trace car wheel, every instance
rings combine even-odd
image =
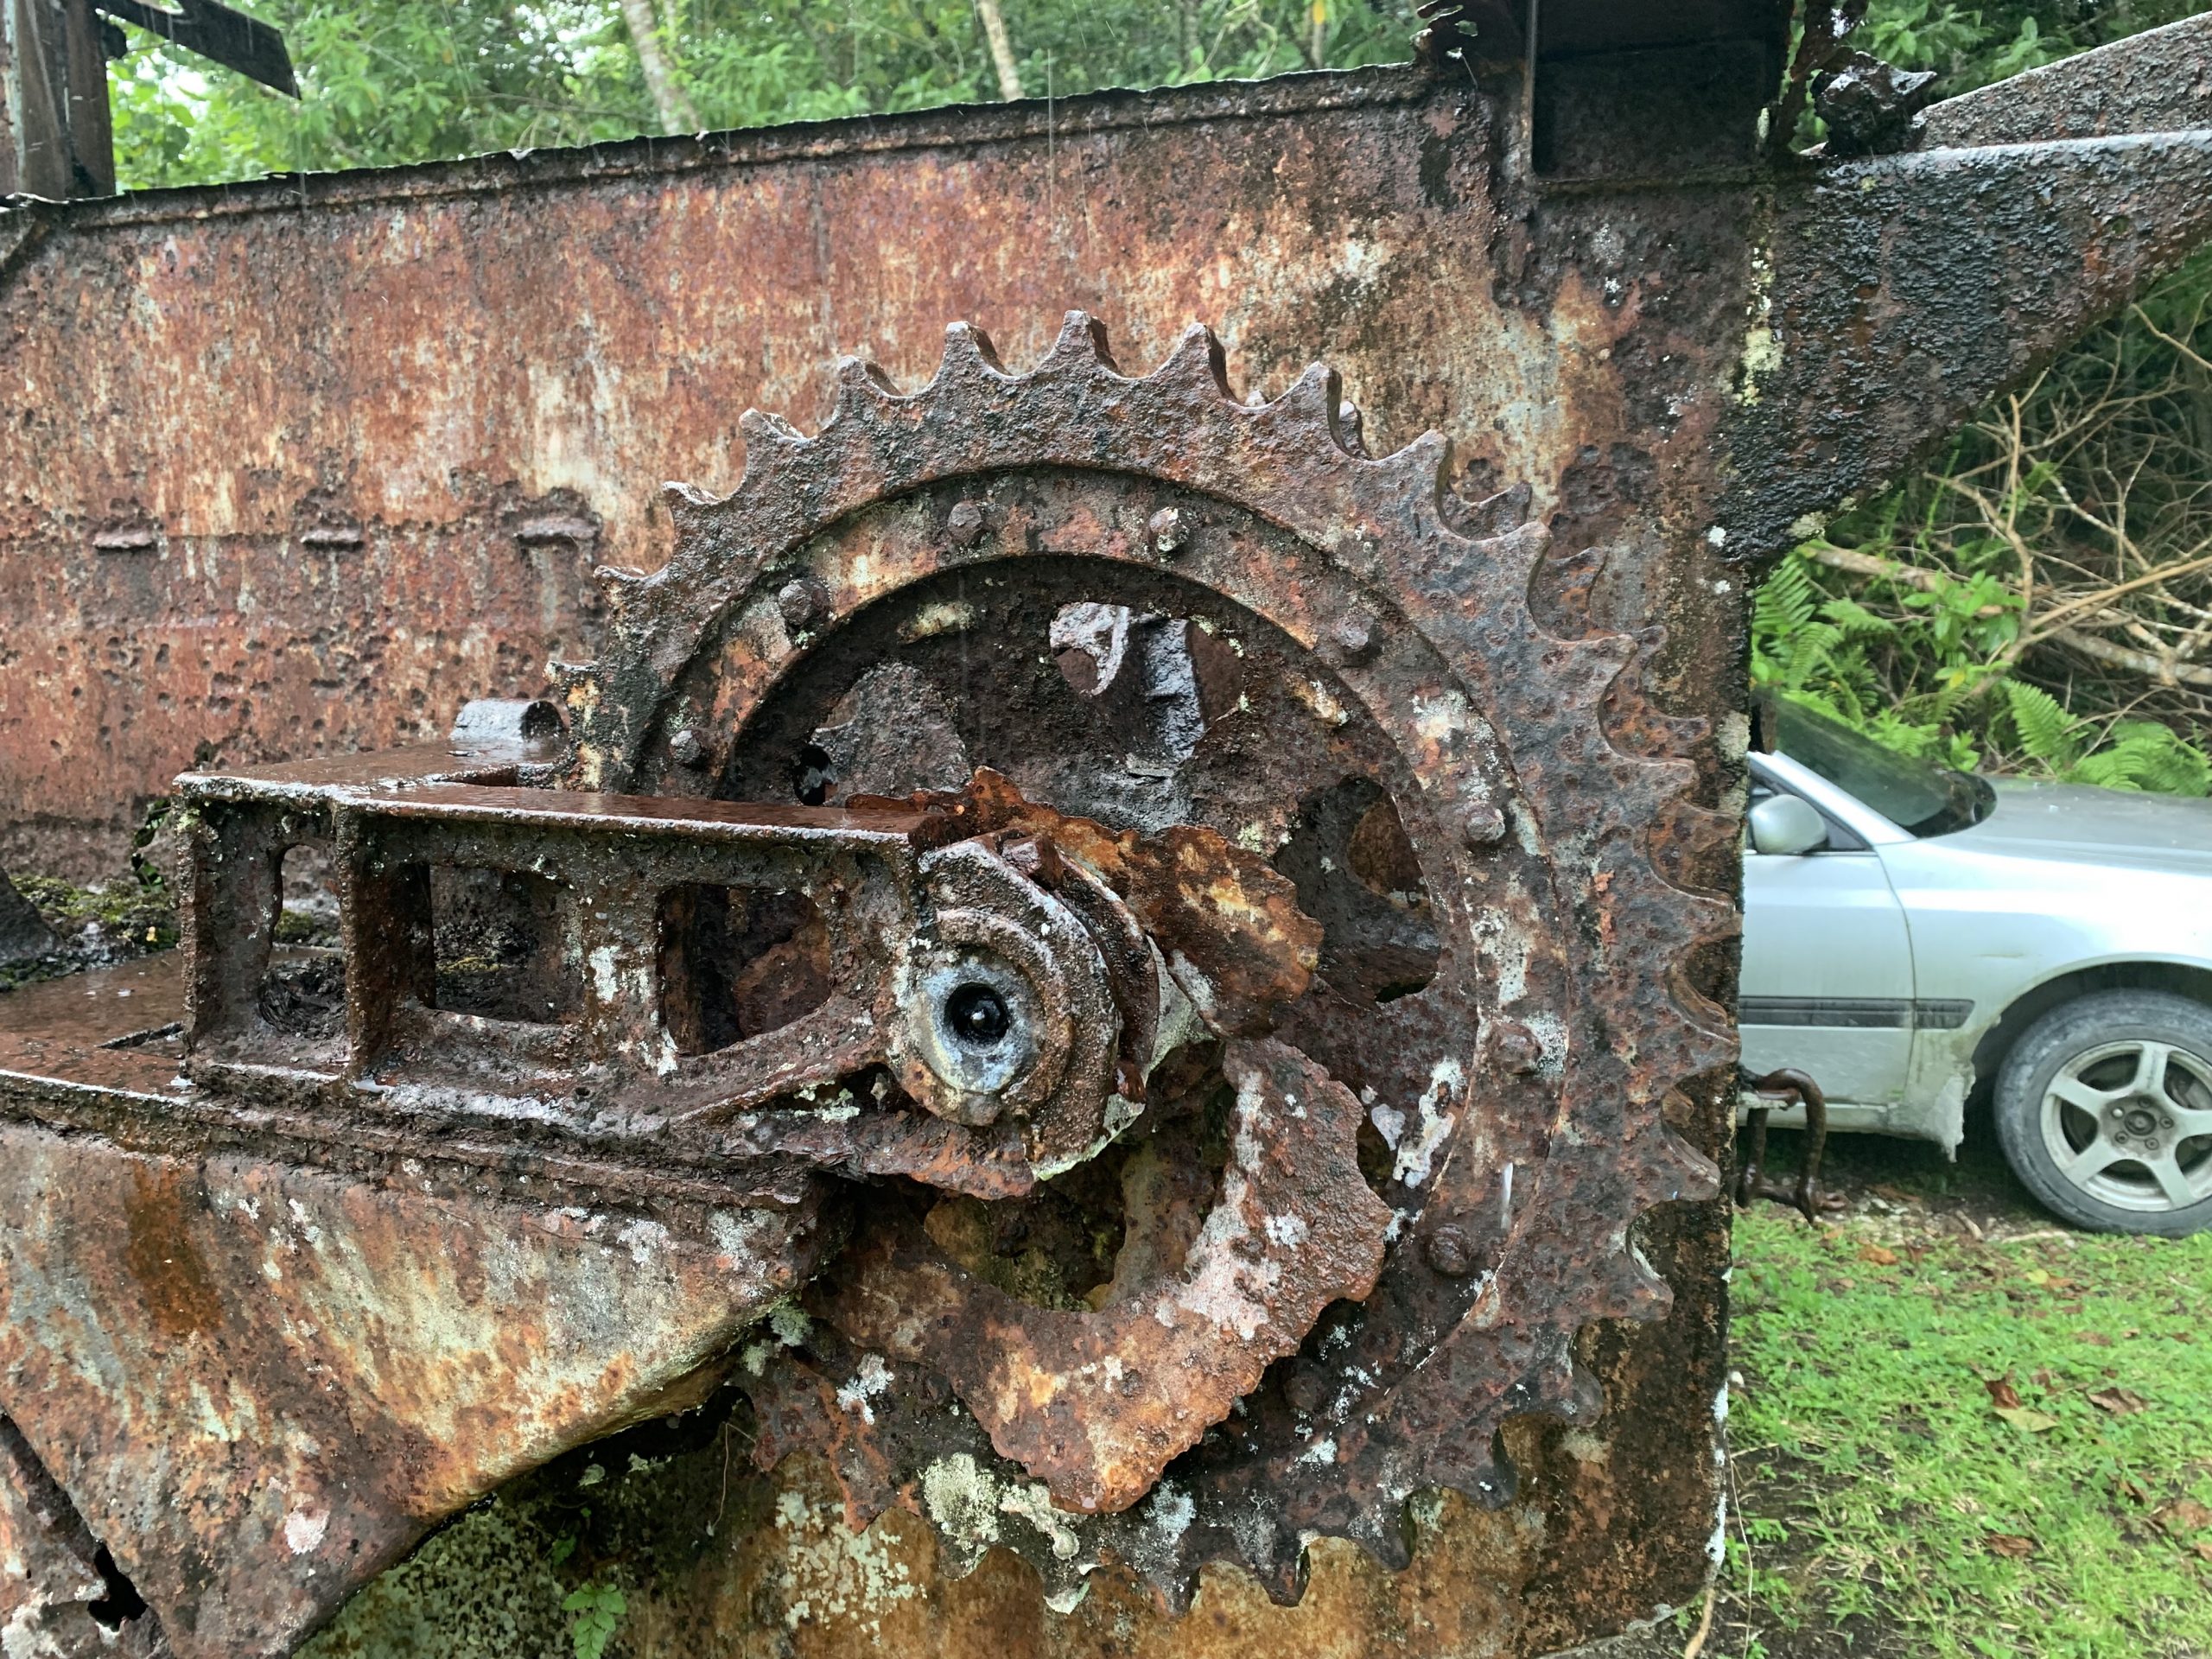
[[[2212,1225],[2212,1007],[2168,993],[2120,990],[2089,995],[2059,1006],[2037,1020],[2015,1044],[1999,1072],[1994,1104],[1999,1138],[2012,1169],[2042,1203],[2069,1221],[2094,1230],[2183,1236]]]

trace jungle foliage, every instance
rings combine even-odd
[[[2201,797],[2212,786],[2212,256],[2184,268],[2016,394],[1985,410],[1922,472],[1879,498],[1846,511],[1779,566],[1757,594],[1751,645],[1753,684],[1817,705],[1891,747],[1953,766]],[[1877,0],[1859,35],[1866,48],[1904,66],[1942,71],[1947,89],[1963,91],[2202,9],[2200,3],[1950,6],[1923,0]]]
[[[975,0],[250,0],[250,10],[284,30],[304,93],[296,104],[131,30],[132,53],[111,71],[118,166],[124,188],[202,182],[276,172],[400,163],[509,149],[601,142],[669,130],[664,101],[709,130],[908,110],[1001,96]],[[1066,96],[1108,86],[1160,85],[1402,60],[1420,25],[1405,0],[1001,0],[1020,84],[1029,96]],[[640,26],[668,67],[674,98],[656,99],[637,48]]]
[[[1751,639],[1753,683],[1818,704],[1891,745],[1953,764],[2201,795],[2212,779],[2212,258],[2186,270],[2017,395],[1985,411],[1926,471],[1838,518],[1783,563],[1759,594]],[[1420,24],[1407,0],[251,0],[251,10],[286,31],[304,94],[295,103],[133,31],[131,53],[111,68],[119,174],[131,188],[426,160],[485,151],[896,111],[996,98],[1010,84],[1033,96],[1364,65],[1403,58]],[[1874,0],[1855,39],[1892,62],[1938,70],[1960,92],[2199,10],[2202,0]],[[995,66],[985,18],[1001,17],[1010,55]]]
[[[1923,471],[1880,499],[1843,513],[1785,560],[1758,592],[1752,623],[1752,681],[1821,707],[1891,747],[1953,766],[2196,796],[2212,791],[2212,259],[2200,257],[2018,391],[1981,412]]]

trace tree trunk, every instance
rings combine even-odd
[[[974,0],[988,41],[1002,98],[1012,102],[1026,96],[998,0]]]
[[[621,0],[621,12],[639,60],[641,70],[663,133],[694,132],[700,130],[699,118],[687,94],[677,80],[665,52],[653,0]]]

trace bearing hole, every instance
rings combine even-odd
[[[802,804],[813,806],[825,804],[831,789],[836,782],[836,768],[831,756],[817,744],[809,743],[801,747],[793,767],[793,789],[795,796]]]
[[[991,986],[969,982],[955,988],[945,1003],[946,1025],[957,1039],[974,1047],[986,1048],[996,1046],[1007,1035],[1011,1018],[1002,996]]]

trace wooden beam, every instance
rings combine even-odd
[[[0,0],[0,194],[26,194],[55,200],[113,194],[115,179],[104,53],[99,26],[90,0]]]

